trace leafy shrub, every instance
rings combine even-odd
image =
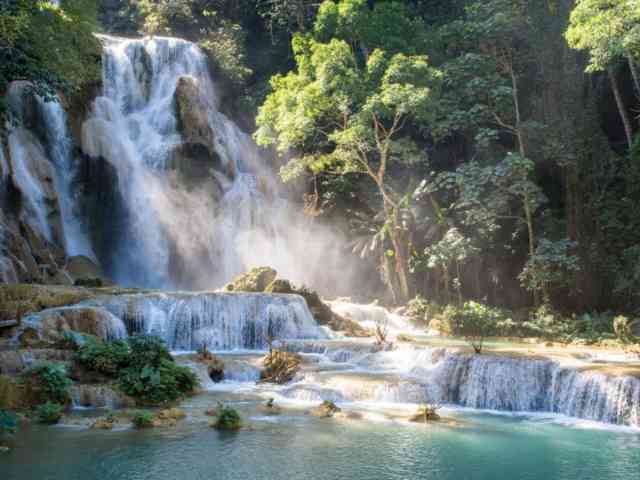
[[[156,404],[174,401],[180,398],[184,394],[192,391],[198,386],[198,379],[189,368],[178,365],[172,360],[162,359],[158,367],[146,365],[141,368],[137,366],[132,366],[123,370],[119,378],[119,387],[125,393],[148,404]]]
[[[429,301],[420,295],[419,294],[407,303],[407,308],[406,313],[414,323],[420,326],[424,326],[437,315],[442,314],[443,308],[439,305]]]
[[[40,393],[42,400],[65,404],[69,399],[67,389],[72,383],[68,376],[67,370],[64,365],[59,363],[44,362],[33,366],[23,372],[22,377],[25,381],[29,383],[31,388]]]
[[[148,411],[141,411],[135,413],[132,419],[132,422],[135,427],[139,429],[152,427],[153,425],[154,416],[152,412]]]
[[[98,342],[94,339],[89,340],[76,352],[76,359],[81,365],[90,370],[99,372],[118,379],[120,389],[128,395],[147,404],[156,404],[174,401],[186,393],[193,391],[198,385],[197,377],[190,369],[180,366],[175,363],[163,341],[157,337],[142,335],[135,335],[124,341],[120,340],[107,342]]]
[[[54,424],[58,423],[62,416],[64,409],[63,405],[56,403],[50,402],[45,403],[36,407],[35,412],[38,418],[39,422],[47,424]]]
[[[169,351],[162,339],[154,336],[142,335],[135,335],[128,338],[127,342],[131,351],[128,363],[132,366],[139,367],[150,366],[159,367],[163,360],[173,361]]]
[[[222,430],[238,430],[241,426],[241,418],[238,412],[234,409],[219,402],[217,409],[217,418],[213,426],[214,428]]]
[[[472,346],[476,353],[481,353],[483,347],[484,339],[488,336],[496,333],[499,321],[502,316],[502,312],[498,309],[493,308],[473,301],[470,301],[465,303],[462,309],[457,316],[458,323],[457,327],[460,332]]]
[[[11,434],[15,433],[17,426],[16,416],[12,413],[4,410],[0,410],[0,435],[7,434]]]
[[[131,350],[128,343],[124,341],[99,342],[95,337],[89,337],[84,344],[76,351],[75,359],[79,364],[88,369],[112,377],[116,377],[121,369],[129,364],[131,357]]]

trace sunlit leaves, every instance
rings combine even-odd
[[[640,3],[636,0],[579,0],[571,14],[570,25],[566,33],[567,41],[572,48],[587,50],[590,56],[588,71],[597,71],[605,69],[627,54],[640,57],[639,45]]]

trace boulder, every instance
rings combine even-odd
[[[325,400],[319,405],[311,410],[307,413],[313,416],[321,418],[330,418],[341,411],[341,409],[335,405],[333,401]]]
[[[42,311],[42,310],[77,304],[82,301],[96,296],[96,293],[84,289],[72,287],[28,284],[2,284],[0,287],[0,320],[19,320],[26,315]]]
[[[92,287],[99,287],[113,284],[106,276],[100,266],[91,259],[82,255],[69,257],[66,264],[65,269],[73,281],[76,285]]]
[[[225,286],[223,290],[230,292],[264,292],[271,283],[276,279],[277,273],[275,270],[269,267],[257,267],[237,277]]]
[[[235,176],[234,162],[226,162],[218,155],[215,142],[215,133],[211,123],[212,119],[210,112],[212,108],[206,95],[201,89],[196,79],[190,76],[183,76],[178,79],[174,96],[178,131],[182,134],[183,142],[175,148],[169,156],[169,162],[171,167],[179,171],[187,181],[192,180],[199,184],[204,178],[213,178],[213,169],[221,172],[231,179]]]
[[[38,344],[55,344],[63,340],[63,333],[71,331],[95,336],[103,340],[120,336],[124,331],[124,324],[103,307],[90,307],[72,306],[49,309],[23,318],[18,336],[22,345],[31,346]]]

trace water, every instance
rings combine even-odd
[[[23,214],[31,226],[46,239],[61,245],[69,256],[82,255],[94,257],[85,227],[78,213],[78,197],[73,185],[77,172],[77,165],[72,154],[72,143],[67,127],[67,119],[65,111],[57,100],[46,102],[29,90],[26,82],[13,82],[7,94],[7,98],[17,125],[7,125],[8,135],[9,158],[12,166],[12,176],[24,199]]]
[[[82,150],[95,161],[101,157],[115,168],[123,212],[111,250],[102,254],[105,267],[118,284],[158,288],[195,290],[216,288],[253,266],[271,265],[284,277],[299,283],[313,284],[316,288],[346,286],[350,282],[349,270],[339,250],[338,235],[301,214],[297,206],[290,205],[281,189],[275,170],[259,153],[251,138],[219,110],[219,93],[207,67],[206,57],[195,44],[180,39],[159,37],[135,39],[100,36],[103,43],[103,93],[94,102],[92,113],[83,125]],[[195,129],[185,129],[179,116],[178,99],[184,88],[192,104],[188,109],[197,120]]]
[[[280,416],[263,416],[257,409],[257,400],[246,396],[215,393],[194,398],[182,406],[190,416],[174,428],[144,431],[126,430],[107,432],[64,427],[24,427],[17,437],[13,451],[0,455],[0,467],[6,480],[54,479],[77,480],[109,479],[113,480],[212,479],[222,480],[249,479],[384,479],[493,480],[497,479],[612,480],[636,478],[640,464],[640,435],[621,431],[565,427],[540,419],[528,417],[513,418],[483,414],[456,413],[457,427],[413,425],[398,421],[377,422],[362,420],[319,419],[305,415],[302,410],[286,410]],[[222,433],[209,428],[201,412],[219,399],[225,399],[240,411],[249,428],[236,433]]]
[[[130,332],[141,332],[158,336],[163,339],[172,350],[194,351],[205,344],[210,350],[263,349],[267,347],[269,338],[280,340],[291,339],[325,338],[325,334],[316,324],[303,298],[295,295],[237,294],[219,293],[161,293],[141,295],[123,295],[86,302],[87,305],[99,305],[124,322]]]

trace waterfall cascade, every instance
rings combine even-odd
[[[640,427],[640,379],[635,377],[609,375],[582,366],[568,365],[553,360],[511,357],[494,355],[471,355],[455,349],[404,347],[384,352],[366,351],[359,344],[351,355],[345,355],[345,344],[333,345],[321,342],[312,342],[310,348],[293,342],[289,348],[311,351],[333,362],[346,362],[351,368],[336,371],[312,371],[282,393],[286,397],[302,400],[360,401],[394,403],[420,403],[431,402],[480,409],[513,412],[545,412],[614,424]]]
[[[13,82],[7,95],[16,126],[8,125],[8,147],[12,177],[15,185],[20,191],[25,201],[24,215],[28,223],[47,240],[62,245],[68,256],[82,255],[93,256],[85,230],[79,216],[77,202],[78,195],[74,193],[72,183],[77,173],[76,166],[72,156],[71,139],[67,129],[67,119],[65,111],[58,101],[45,101],[33,93],[26,82]]]
[[[326,338],[323,330],[318,327],[302,297],[289,295],[199,293],[157,294],[115,296],[87,302],[106,309],[124,322],[130,333],[141,332],[156,335],[163,339],[172,350],[194,351],[205,344],[210,350],[263,349],[267,347],[269,337],[280,340],[314,338]]]
[[[104,45],[103,62],[103,94],[95,100],[92,113],[82,127],[82,149],[94,161],[104,159],[115,169],[124,218],[116,236],[107,268],[118,283],[149,287],[202,289],[217,287],[253,266],[271,265],[285,278],[306,283],[319,271],[328,273],[331,250],[326,242],[327,232],[321,234],[279,194],[274,174],[260,157],[252,140],[219,110],[218,92],[210,76],[205,56],[195,44],[179,39],[157,37],[133,40],[101,36]]]

